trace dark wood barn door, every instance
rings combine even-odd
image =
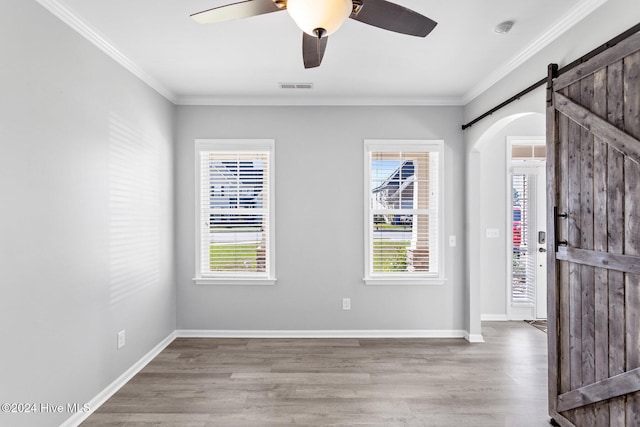
[[[636,33],[581,65],[549,81],[547,121],[548,213],[548,237],[549,404],[551,417],[561,426],[640,426],[640,33]]]

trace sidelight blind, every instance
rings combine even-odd
[[[199,279],[268,279],[272,277],[272,217],[271,200],[272,148],[270,144],[256,144],[235,142],[231,144],[201,143],[198,150],[199,174],[198,178],[199,198],[198,202],[199,214]]]
[[[532,189],[532,183],[536,181],[530,175],[523,173],[513,173],[512,179],[512,278],[511,299],[513,303],[531,304],[535,303],[535,276],[536,248],[530,228],[530,219],[532,214],[531,197],[534,193]]]

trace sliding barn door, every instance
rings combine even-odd
[[[551,417],[561,426],[640,426],[640,37],[637,33],[557,78],[553,78],[554,67],[550,66],[547,119],[548,203],[548,229],[549,404]]]

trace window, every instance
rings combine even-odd
[[[511,144],[511,159],[514,161],[527,161],[531,160],[538,161],[546,161],[546,145],[544,145],[544,141],[528,141],[524,140]]]
[[[271,284],[275,282],[273,257],[274,253],[273,230],[273,164],[274,142],[270,140],[196,140],[196,157],[197,195],[196,199],[197,225],[197,254],[195,283],[200,284]]]
[[[370,284],[443,284],[442,253],[442,205],[441,201],[442,167],[442,141],[389,141],[367,140],[365,147],[365,283]]]

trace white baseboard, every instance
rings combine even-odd
[[[535,320],[535,317],[533,317],[529,315],[511,315],[511,318],[508,320],[515,321],[520,321],[531,320]]]
[[[481,317],[481,321],[507,321],[508,319],[506,314],[482,314]]]
[[[469,333],[465,331],[464,334],[464,339],[470,343],[481,343],[485,342],[483,337],[482,334],[469,334]]]
[[[465,338],[465,331],[461,330],[176,330],[176,337],[211,338]]]
[[[60,427],[76,427],[84,421],[141,370],[173,341],[176,337],[176,332],[174,331],[157,345],[130,368],[92,399],[88,403],[90,410],[86,412],[81,411],[74,414],[63,423]]]

